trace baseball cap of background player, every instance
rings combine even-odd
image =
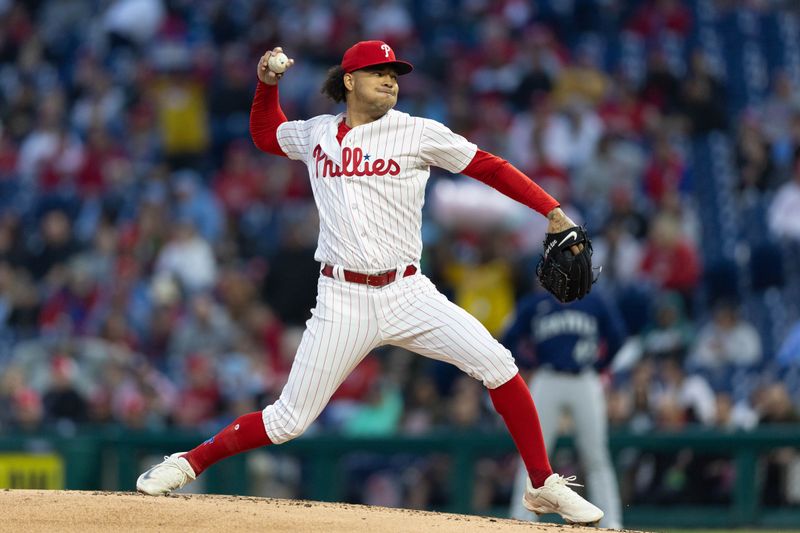
[[[413,67],[410,63],[396,59],[395,54],[391,47],[383,41],[375,40],[361,41],[350,47],[345,53],[342,60],[341,65],[345,73],[349,73],[361,69],[372,66],[386,64],[391,64],[396,70],[398,75],[403,75],[412,71]]]

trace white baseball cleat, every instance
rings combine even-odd
[[[179,452],[169,456],[165,456],[164,461],[152,467],[139,476],[136,486],[138,492],[153,496],[166,494],[183,487],[196,479],[196,475],[186,459],[182,457],[186,452]]]
[[[576,524],[596,524],[604,515],[603,511],[583,498],[567,486],[582,486],[574,482],[576,476],[564,477],[554,473],[549,476],[541,488],[534,488],[529,478],[527,482],[527,489],[523,499],[523,505],[529,510],[539,515],[543,514],[554,513],[561,515],[566,522]]]

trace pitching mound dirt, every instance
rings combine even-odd
[[[0,490],[0,532],[73,532],[88,533],[113,531],[199,532],[207,531],[239,533],[252,532],[315,533],[437,533],[506,532],[545,533],[598,531],[594,528],[526,523],[519,521],[460,515],[353,505],[232,496],[192,495],[179,495],[167,497],[150,497],[133,493],[60,491]]]

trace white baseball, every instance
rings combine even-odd
[[[268,60],[268,68],[273,72],[277,74],[283,73],[286,69],[288,65],[288,58],[285,53],[280,52],[270,56]]]

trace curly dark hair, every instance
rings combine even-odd
[[[346,98],[346,90],[343,79],[345,73],[343,69],[340,65],[336,65],[328,70],[327,76],[321,89],[321,93],[338,103],[344,102]]]

